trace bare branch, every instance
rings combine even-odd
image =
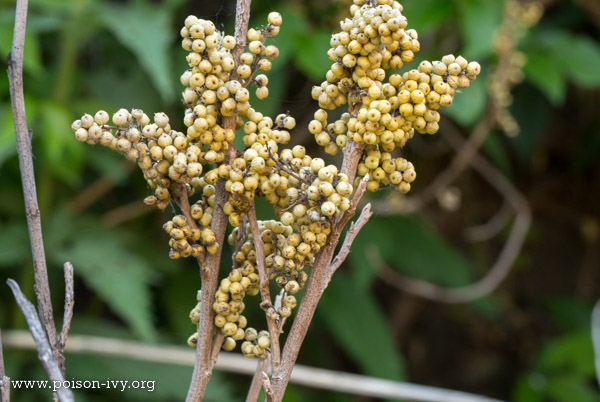
[[[341,232],[349,220],[354,216],[360,201],[365,193],[367,184],[370,179],[369,173],[362,178],[355,192],[350,204],[350,208],[339,218],[334,227]]]
[[[250,226],[256,254],[256,261],[260,282],[260,290],[262,301],[266,305],[272,305],[269,287],[269,278],[266,271],[265,261],[264,244],[258,226],[254,203],[252,202],[248,210],[247,215]],[[271,342],[271,361],[273,372],[279,369],[280,363],[280,346],[279,342],[280,330],[278,324],[267,316],[266,318]]]
[[[290,382],[309,387],[357,395],[387,399],[429,402],[499,402],[493,399],[463,392],[371,377],[300,365],[295,365]],[[148,344],[134,341],[82,335],[71,335],[66,350],[69,353],[97,354],[103,356],[112,356],[156,363],[189,366],[194,364],[194,354],[188,347]],[[253,375],[256,371],[256,361],[244,357],[237,353],[220,353],[215,369],[246,375]],[[5,331],[4,341],[6,346],[21,349],[32,349],[36,347],[26,331],[15,331]]]
[[[372,215],[371,205],[369,202],[363,209],[357,221],[352,223],[348,231],[338,254],[328,266],[328,276],[330,281],[333,275],[339,267],[345,260],[350,252],[352,244],[354,240],[362,228],[368,221]]]
[[[269,354],[266,350],[264,354],[260,359],[259,358],[248,393],[246,400],[246,402],[257,402],[263,383],[263,374],[265,374],[268,368],[270,355]]]
[[[468,228],[464,231],[464,235],[467,240],[471,242],[483,242],[491,239],[497,235],[509,222],[512,212],[510,206],[505,202],[499,210],[488,221],[483,224]]]
[[[46,334],[52,345],[52,351],[55,358],[59,358],[54,344],[57,340],[56,328],[54,322],[42,234],[41,219],[36,192],[36,187],[32,157],[30,132],[27,127],[23,87],[23,58],[28,4],[27,0],[17,0],[14,33],[12,47],[7,59],[11,101],[15,130],[16,142],[23,189],[28,228],[33,258],[35,285],[35,291],[39,312]]]
[[[498,192],[502,194],[507,202],[516,213],[516,217],[507,240],[496,261],[485,277],[473,284],[463,287],[451,289],[435,285],[425,281],[404,277],[387,266],[378,255],[371,250],[371,259],[380,261],[378,275],[385,277],[387,282],[404,291],[432,300],[447,303],[466,303],[488,295],[495,290],[508,274],[522,247],[531,223],[531,213],[527,201],[522,195],[501,173],[479,154],[475,154],[469,162]],[[460,150],[464,143],[458,133],[449,128],[445,133],[446,138],[455,149]]]
[[[211,372],[214,367],[218,358],[219,354],[225,338],[224,334],[220,331],[217,331],[214,337],[213,342],[211,354]]]
[[[72,200],[68,203],[68,209],[75,215],[79,214],[115,187],[116,183],[112,179],[105,177],[100,177],[82,191]],[[135,165],[128,161],[124,161],[119,167],[121,172],[128,175],[134,170]],[[140,204],[139,200],[135,201]]]
[[[11,289],[16,300],[27,322],[38,352],[38,357],[48,375],[50,380],[54,382],[59,380],[62,385],[64,377],[55,358],[50,344],[45,331],[36,312],[35,307],[26,298],[21,291],[18,284],[14,280],[10,279],[6,282]],[[56,390],[56,394],[60,402],[75,401],[72,392],[67,388],[60,387]]]
[[[73,266],[69,261],[64,264],[65,288],[64,313],[63,318],[63,324],[58,343],[58,348],[60,357],[58,362],[62,372],[65,376],[64,351],[73,315],[74,301],[74,287]]]
[[[10,378],[6,376],[4,364],[2,339],[1,332],[0,330],[0,402],[10,402]]]
[[[265,391],[266,397],[266,402],[273,402],[274,400],[274,393],[271,384],[269,376],[264,372],[262,372],[262,377],[263,375],[262,381],[263,387]]]

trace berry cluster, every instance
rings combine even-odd
[[[182,133],[171,129],[168,116],[163,113],[155,113],[154,122],[150,124],[150,119],[142,110],[134,109],[130,112],[125,109],[120,109],[112,117],[113,125],[109,125],[109,114],[101,109],[93,116],[86,114],[72,124],[72,128],[78,141],[93,145],[97,143],[122,152],[129,160],[136,161],[143,172],[148,184],[154,191],[154,195],[145,199],[145,204],[164,210],[171,199],[171,188],[181,184],[188,185],[189,192],[193,193],[190,183],[201,176],[204,166],[207,162],[203,157],[203,152]]]
[[[368,173],[371,178],[367,188],[371,191],[377,190],[380,184],[392,184],[404,193],[410,190],[410,184],[415,177],[414,168],[406,163],[395,166],[396,159],[389,154],[397,147],[403,147],[415,132],[433,134],[438,131],[440,116],[437,109],[451,105],[456,92],[469,86],[471,80],[475,79],[480,72],[480,65],[474,61],[470,63],[464,58],[447,55],[440,61],[421,63],[418,68],[401,74],[392,74],[385,83],[387,68],[397,69],[412,61],[420,46],[416,31],[407,28],[407,20],[402,14],[402,7],[397,1],[381,0],[376,3],[364,0],[354,0],[351,10],[353,18],[340,22],[342,31],[332,36],[328,54],[333,63],[324,82],[319,86],[313,88],[312,95],[322,109],[318,110],[309,125],[309,129],[319,145],[324,146],[327,153],[334,155],[344,148],[348,140],[361,144],[366,144],[367,148],[357,180]],[[345,113],[333,123],[328,123],[326,109],[334,109],[346,103],[350,105],[350,113]],[[383,163],[376,165],[371,163],[376,159]]]
[[[239,341],[245,357],[262,356],[271,344],[269,333],[249,327],[243,312],[245,295],[256,296],[261,288],[256,244],[247,215],[255,197],[264,197],[273,206],[278,220],[256,221],[264,249],[266,277],[282,290],[274,303],[265,299],[260,305],[269,320],[275,321],[280,328],[297,304],[296,295],[307,283],[308,274],[304,268],[313,266],[318,252],[326,245],[338,219],[351,205],[350,199],[357,183],[323,159],[310,157],[302,145],[284,149],[297,122],[288,114],[281,114],[273,119],[255,110],[249,103],[251,84],[259,100],[269,96],[267,71],[280,50],[264,42],[278,34],[282,21],[281,14],[273,12],[268,15],[268,25],[258,29],[248,29],[244,43],[236,43],[236,38],[219,32],[211,21],[189,16],[180,32],[189,68],[182,74],[185,134],[172,129],[165,113],[155,113],[153,121],[141,110],[118,110],[111,119],[106,111],[99,111],[93,117],[87,113],[71,125],[77,140],[93,145],[97,143],[122,152],[129,159],[137,162],[154,193],[143,201],[148,205],[163,210],[173,200],[183,212],[167,221],[162,228],[169,234],[170,258],[195,257],[204,265],[205,255],[218,253],[221,245],[212,229],[214,209],[221,207],[234,229],[227,240],[235,247],[232,270],[220,283],[214,295],[214,327],[224,335],[223,349],[232,351]],[[312,90],[312,96],[320,104],[307,128],[328,154],[335,154],[352,142],[363,145],[356,180],[369,174],[368,190],[375,191],[381,184],[395,186],[402,192],[408,192],[416,174],[413,164],[402,157],[391,156],[394,149],[403,147],[415,132],[433,134],[438,131],[439,108],[451,105],[455,94],[470,84],[480,72],[479,64],[449,55],[436,62],[422,62],[417,69],[386,77],[386,69],[398,69],[413,60],[420,47],[417,31],[409,29],[400,4],[394,0],[353,0],[352,17],[341,22],[341,32],[332,36],[328,55],[333,63],[323,83]],[[347,104],[349,109],[336,120],[328,123],[328,111]],[[237,129],[243,131],[244,150],[232,149]],[[189,314],[192,323],[199,324],[201,307],[200,301]],[[187,340],[191,347],[197,344],[198,332]],[[192,203],[187,198],[195,195],[198,199]],[[226,191],[217,197],[217,187]],[[215,199],[224,199],[222,206]]]

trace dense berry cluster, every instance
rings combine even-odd
[[[278,34],[282,21],[280,13],[271,12],[266,27],[247,29],[245,42],[237,43],[234,37],[219,32],[211,21],[189,16],[180,32],[189,68],[182,74],[185,134],[172,129],[165,113],[155,113],[153,121],[141,110],[118,110],[111,119],[107,112],[99,111],[93,116],[86,114],[71,125],[77,139],[92,145],[98,143],[121,152],[129,159],[137,162],[154,194],[143,200],[148,205],[164,211],[172,200],[180,207],[182,213],[172,217],[162,227],[169,234],[170,258],[195,257],[204,264],[206,254],[218,254],[221,245],[213,230],[213,212],[223,210],[234,229],[228,239],[234,249],[232,270],[221,280],[212,305],[215,329],[224,335],[224,350],[233,350],[240,341],[242,353],[247,357],[262,356],[271,345],[270,333],[249,327],[245,315],[244,297],[260,294],[262,274],[281,289],[274,303],[264,299],[260,305],[268,318],[281,326],[297,304],[296,295],[305,285],[318,253],[327,243],[339,217],[349,209],[356,184],[336,166],[309,156],[302,145],[284,149],[297,122],[288,114],[281,114],[273,119],[255,110],[249,103],[251,85],[259,100],[269,96],[267,71],[280,51],[265,41]],[[386,69],[398,69],[413,60],[420,47],[417,31],[409,29],[400,4],[393,0],[354,0],[351,10],[352,18],[341,22],[342,31],[332,36],[328,55],[333,63],[323,83],[312,90],[312,96],[320,104],[307,128],[328,154],[335,154],[352,142],[363,145],[356,181],[369,174],[368,190],[375,191],[382,185],[392,185],[406,193],[417,175],[412,163],[391,153],[397,148],[402,148],[415,132],[433,134],[438,131],[439,108],[451,105],[455,94],[468,85],[480,72],[479,64],[449,55],[436,62],[422,62],[416,69],[386,77]],[[256,246],[247,214],[256,196],[263,197],[274,207],[277,219],[256,222],[264,248],[266,272],[259,271]],[[347,104],[349,110],[338,119],[329,123],[328,111]],[[189,314],[192,323],[199,324],[201,307],[200,301]],[[243,150],[234,149],[235,130],[243,131]],[[198,332],[187,340],[192,347],[197,344]],[[225,191],[217,197],[218,188]]]
[[[422,62],[418,68],[401,74],[392,74],[386,82],[386,69],[400,69],[404,64],[412,61],[415,53],[420,50],[417,32],[407,28],[407,19],[402,14],[402,7],[397,1],[381,0],[376,3],[363,0],[355,0],[351,8],[352,18],[341,22],[341,32],[333,35],[330,43],[329,58],[334,62],[321,85],[313,88],[312,95],[322,109],[318,110],[309,125],[309,130],[328,154],[336,154],[349,140],[368,145],[358,177],[370,174],[369,190],[374,191],[382,184],[392,184],[403,192],[409,191],[411,183],[415,176],[413,166],[403,162],[395,167],[396,159],[389,154],[397,147],[403,147],[415,132],[433,134],[437,132],[440,116],[437,109],[451,105],[456,92],[469,86],[471,80],[475,79],[481,70],[477,62],[470,63],[464,58],[447,55],[440,61]],[[326,109],[334,109],[347,103],[351,113],[345,113],[335,122],[328,123]],[[372,164],[376,158],[381,164]]]

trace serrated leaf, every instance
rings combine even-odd
[[[171,71],[170,50],[172,39],[171,8],[156,7],[142,2],[135,2],[127,5],[113,5],[103,4],[100,16],[105,25],[117,38],[121,44],[133,52],[142,66],[151,78],[155,86],[165,101],[173,100],[175,93]]]
[[[357,281],[365,287],[369,286],[374,277],[377,267],[373,267],[369,255],[368,248],[376,247],[382,258],[395,268],[405,274],[443,285],[456,286],[467,284],[472,270],[471,263],[436,233],[434,229],[426,224],[416,217],[396,217],[376,218],[371,219],[368,225],[364,226],[354,242],[350,258]]]
[[[50,170],[67,183],[71,185],[77,185],[80,181],[80,175],[83,163],[83,158],[84,148],[74,140],[73,132],[70,128],[71,122],[71,113],[62,105],[49,101],[41,104],[41,120],[42,132],[36,134],[36,139],[40,140],[42,144],[42,149],[46,157]]]
[[[129,252],[119,238],[110,232],[100,230],[96,232],[89,232],[81,234],[71,246],[56,252],[53,258],[58,261],[71,261],[75,268],[75,273],[83,278],[87,285],[94,290],[105,303],[126,322],[139,337],[145,340],[155,340],[156,334],[152,321],[149,279],[151,272],[143,260],[139,257]]]
[[[457,0],[454,4],[458,7],[460,20],[459,22],[463,40],[465,44],[463,52],[466,57],[474,59],[483,58],[491,53],[493,38],[496,30],[502,19],[503,8],[504,2],[496,0]]]
[[[379,377],[400,380],[404,379],[404,369],[401,356],[396,349],[392,334],[381,311],[374,298],[367,289],[358,287],[347,275],[338,274],[324,293],[323,300],[318,310],[321,317],[333,337],[364,370],[366,374]]]

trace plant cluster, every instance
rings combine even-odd
[[[400,3],[392,0],[355,0],[350,9],[353,18],[341,21],[341,31],[332,36],[328,55],[333,63],[322,84],[313,88],[312,95],[320,107],[307,127],[327,153],[347,152],[352,147],[358,151],[347,167],[339,167],[308,155],[303,146],[285,147],[297,122],[288,114],[280,114],[273,119],[255,110],[250,103],[250,87],[260,100],[268,96],[268,71],[279,52],[276,46],[267,42],[278,34],[283,19],[278,12],[269,13],[265,27],[247,29],[243,38],[226,35],[218,31],[212,22],[189,16],[180,32],[189,67],[182,75],[185,133],[173,130],[165,113],[155,113],[153,121],[141,110],[119,110],[112,117],[112,126],[106,111],[85,115],[71,125],[77,140],[93,145],[97,143],[122,152],[128,159],[137,162],[154,194],[143,200],[147,205],[163,210],[174,200],[182,211],[164,224],[164,229],[169,234],[170,258],[194,256],[202,266],[207,255],[219,255],[224,239],[216,235],[213,219],[217,209],[222,210],[233,229],[228,239],[234,249],[232,270],[220,281],[214,294],[202,296],[190,314],[192,323],[202,326],[204,303],[209,300],[212,307],[214,330],[221,333],[223,350],[232,350],[241,342],[241,351],[246,357],[263,356],[272,344],[273,331],[259,331],[249,326],[244,314],[246,295],[256,295],[273,281],[280,291],[274,303],[263,296],[260,306],[279,331],[298,303],[295,296],[305,285],[321,249],[338,243],[343,215],[351,208],[351,198],[363,179],[368,190],[375,191],[382,185],[390,185],[406,193],[417,176],[412,162],[391,153],[405,145],[415,132],[433,134],[438,131],[439,109],[451,105],[455,94],[468,86],[480,71],[480,65],[449,54],[440,61],[422,62],[417,69],[388,76],[388,70],[395,70],[412,61],[420,47],[417,32],[408,28]],[[264,197],[273,207],[279,220],[257,221],[259,243],[248,214],[255,197]],[[328,111],[346,105],[348,109],[338,120],[328,123]],[[236,149],[233,143],[236,135],[242,136],[244,149]],[[187,342],[193,347],[199,342],[197,331]],[[197,197],[193,204],[188,197]]]

